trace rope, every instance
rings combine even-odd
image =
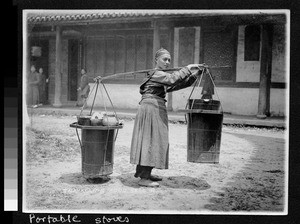
[[[113,131],[114,133],[114,130],[110,128],[111,126],[108,121],[108,125],[106,141],[104,150],[103,165],[105,166],[106,161],[106,157],[108,145],[110,132]],[[106,88],[104,84],[104,83],[101,82],[101,83],[106,94],[113,109],[113,111],[117,120],[118,124],[119,123],[119,119],[118,118],[113,104]],[[107,109],[104,97],[104,95],[101,88],[100,89],[103,101],[105,112],[107,112]],[[115,137],[114,136],[113,141],[112,145],[115,142],[118,134],[118,128]]]
[[[103,164],[104,166],[105,164],[106,159],[107,145],[108,147],[109,133],[110,129],[108,127],[107,133],[106,142],[104,151]]]
[[[83,111],[85,104],[86,106],[87,100],[90,96],[94,89],[96,85],[94,85],[87,98],[85,98],[84,102],[79,115],[77,118],[77,123],[78,125],[79,118],[81,115]],[[83,146],[78,133],[78,128],[76,124],[76,127],[75,127],[78,140],[80,144],[81,149],[83,149]]]
[[[77,124],[76,126],[76,132],[78,140],[80,144],[81,149],[83,149],[83,147],[79,136],[78,131]]]
[[[96,90],[93,101],[92,106],[90,111],[90,115],[91,115],[93,108],[95,100],[97,94],[99,83],[97,80],[97,85]]]
[[[109,96],[109,95],[105,86],[104,83],[101,82],[107,95],[112,107],[117,120],[119,123],[119,120],[116,113],[115,109],[110,97]]]
[[[101,88],[100,89],[101,94],[104,107],[105,112],[107,112],[106,103],[104,97],[103,91],[103,87]],[[101,83],[102,85],[104,84],[102,83]]]
[[[202,71],[199,82],[198,81],[198,86],[197,87],[200,87],[203,76],[204,71],[206,71],[206,69],[205,67]],[[189,101],[191,96],[195,88],[195,87],[194,87],[188,99],[188,103]],[[194,104],[195,99],[193,99],[191,107],[192,109]]]
[[[215,91],[219,100],[221,108],[222,113],[223,111],[223,109],[220,98],[218,94],[217,89],[214,82],[211,74],[208,68],[207,73],[208,73],[211,80],[214,86]]]
[[[118,124],[119,122],[119,120],[117,115],[113,104],[111,98],[110,98],[107,90],[104,84],[104,83],[101,82],[106,93],[113,109],[113,111],[115,115],[115,116]],[[116,140],[118,133],[118,128],[116,134],[114,141]]]
[[[204,71],[205,72],[209,75],[209,77],[211,80],[213,84],[217,97],[220,103],[221,109],[223,112],[223,108],[221,103],[220,98],[218,94],[216,86],[214,82],[211,74],[209,69],[208,68],[204,68],[206,69],[203,69],[200,79],[198,86],[199,87],[200,87]],[[187,109],[188,104],[192,94],[195,88],[197,82],[195,82],[194,86],[189,96],[188,101],[186,105],[185,109]],[[193,99],[191,107],[192,109],[194,104],[195,99]]]
[[[203,75],[205,69],[203,69],[200,76],[200,80],[199,81],[199,76],[197,79],[194,84],[191,92],[188,98],[187,103],[185,109],[189,108],[188,107],[189,101],[195,88],[197,84],[198,83],[199,83],[198,86],[199,87],[201,83]],[[185,122],[187,123],[186,113],[185,116]],[[191,108],[193,107],[194,101],[195,100],[193,100]]]
[[[79,115],[80,118],[81,115],[83,110],[85,105],[86,105],[87,101],[87,100],[91,95],[93,91],[96,86],[97,85],[94,85],[87,98],[85,98],[84,103],[81,109],[81,111]],[[95,83],[96,83],[96,82],[95,81]]]
[[[186,110],[188,108],[189,98],[191,97],[192,93],[193,92],[195,87],[197,84],[199,77],[198,77],[194,84],[191,92],[188,98],[185,108]],[[187,123],[186,113],[185,116],[185,122]]]
[[[105,167],[106,157],[107,149],[109,137],[109,129],[107,129],[107,135],[104,149],[103,164]],[[102,88],[100,88],[100,92],[102,97],[103,105],[104,103],[104,109],[106,113],[107,111],[107,110],[105,101],[103,92]],[[102,83],[101,83],[102,85],[104,84]]]

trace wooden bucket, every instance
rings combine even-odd
[[[112,126],[82,126],[74,123],[69,126],[82,129],[81,134],[81,146],[82,168],[82,174],[84,178],[99,178],[104,177],[113,173],[114,149],[115,146],[116,130],[123,127],[122,125]]]
[[[221,142],[221,138],[223,119],[223,113],[220,109],[220,102],[215,100],[210,100],[208,103],[201,99],[189,99],[189,106],[187,124],[187,162],[204,163],[219,163],[220,148]]]

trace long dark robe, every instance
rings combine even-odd
[[[181,70],[169,73],[158,70],[149,73],[147,78],[140,87],[140,92],[142,95],[142,99],[139,106],[135,121],[131,145],[130,160],[131,164],[137,164],[143,166],[148,166],[163,169],[168,169],[169,153],[168,117],[165,102],[166,92],[169,92],[185,88],[193,84],[197,78],[196,74],[192,74],[188,68],[184,67]]]

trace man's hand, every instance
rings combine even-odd
[[[94,81],[97,82],[101,81],[102,77],[103,76],[98,76],[94,78]]]

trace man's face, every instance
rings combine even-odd
[[[35,66],[31,66],[31,72],[35,72],[36,70]]]
[[[169,67],[171,60],[171,58],[169,54],[164,54],[160,56],[157,60],[156,64],[156,68],[163,69],[167,69]]]

